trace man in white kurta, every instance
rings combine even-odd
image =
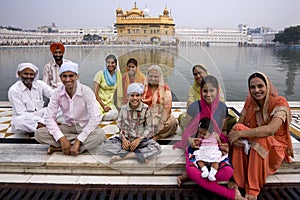
[[[13,110],[12,123],[12,133],[28,133],[35,132],[38,127],[42,126],[43,122],[43,117],[45,110],[43,96],[50,98],[53,93],[53,89],[41,80],[37,80],[39,76],[39,71],[37,67],[31,63],[23,63],[18,66],[16,73],[16,77],[21,78],[16,83],[11,86],[8,92],[8,98],[12,105]]]

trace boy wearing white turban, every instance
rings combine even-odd
[[[138,162],[143,163],[147,162],[147,158],[152,157],[161,153],[161,148],[159,144],[150,137],[152,135],[153,129],[151,117],[148,111],[148,106],[140,101],[144,90],[143,84],[137,83],[131,83],[127,89],[128,103],[122,106],[119,115],[118,119],[117,124],[120,130],[120,135],[108,139],[103,143],[102,148],[113,155],[110,161],[110,163],[125,159],[136,158]]]
[[[44,102],[43,97],[50,98],[53,93],[52,88],[42,81],[38,79],[39,75],[39,71],[37,67],[31,63],[22,63],[18,65],[16,72],[16,77],[20,79],[10,87],[8,93],[8,99],[12,104],[13,112],[11,132],[16,133],[31,133],[35,132],[37,128],[43,126],[43,116],[45,112]]]
[[[48,153],[50,154],[56,151],[61,151],[67,155],[76,155],[86,150],[89,150],[97,146],[105,140],[105,136],[104,131],[100,128],[98,126],[102,118],[99,113],[94,92],[87,86],[82,84],[78,81],[79,77],[78,70],[78,64],[68,61],[70,62],[63,63],[59,72],[60,78],[63,84],[55,90],[53,95],[50,100],[45,118],[45,123],[46,127],[41,128],[36,131],[36,140],[40,143],[49,144]],[[55,120],[55,116],[60,108],[64,119],[62,123],[58,125]]]

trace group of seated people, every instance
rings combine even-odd
[[[79,82],[79,65],[63,58],[65,49],[62,43],[54,43],[49,46],[54,59],[44,67],[43,81],[39,80],[39,69],[31,63],[22,63],[17,67],[16,76],[20,79],[8,90],[8,97],[13,107],[12,129],[14,133],[34,132],[36,140],[40,143],[49,145],[48,154],[59,151],[67,155],[75,155],[94,148],[101,144],[103,150],[112,154],[111,163],[126,159],[136,159],[141,163],[149,163],[149,158],[162,153],[161,147],[157,141],[175,134],[178,122],[171,113],[172,103],[171,89],[164,81],[161,68],[157,65],[153,65],[148,68],[146,76],[140,72],[136,59],[130,58],[127,63],[126,72],[122,77],[116,56],[111,54],[106,57],[104,70],[97,72],[94,78],[93,90]],[[292,162],[293,152],[289,129],[291,118],[290,108],[286,99],[278,94],[268,77],[260,72],[253,73],[248,80],[249,93],[238,121],[233,127],[228,124],[228,109],[224,101],[224,97],[216,77],[208,74],[207,69],[201,65],[195,65],[192,70],[194,78],[194,83],[188,93],[187,112],[182,114],[178,119],[182,132],[182,139],[173,145],[173,149],[179,148],[185,151],[186,159],[186,171],[176,179],[179,187],[185,180],[192,179],[201,187],[229,199],[256,199],[266,181],[267,176],[275,173],[283,161]],[[120,130],[119,134],[113,137],[106,138],[105,133],[99,126],[102,120],[117,120],[117,125]],[[49,104],[44,108],[44,95],[50,99]],[[229,181],[228,187],[217,183],[221,181]]]

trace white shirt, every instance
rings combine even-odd
[[[81,84],[78,81],[76,91],[72,98],[68,95],[63,85],[56,89],[55,90],[53,95],[51,98],[47,111],[45,115],[45,123],[47,128],[49,132],[54,138],[57,142],[64,135],[59,128],[55,120],[58,110],[60,107],[63,114],[64,119],[63,123],[69,126],[80,125],[78,126],[84,127],[82,131],[78,136],[77,139],[84,142],[90,133],[97,128],[102,119],[99,113],[99,110],[94,93],[89,87]]]
[[[22,123],[26,124],[27,122],[32,124],[32,121],[39,122],[41,121],[44,113],[45,112],[43,96],[50,98],[53,93],[53,89],[44,82],[40,80],[33,81],[31,89],[28,89],[21,80],[20,80],[13,84],[10,88],[8,92],[8,100],[12,103],[13,113],[12,124],[20,124],[19,120],[23,120]],[[17,118],[24,115],[24,118]],[[23,131],[26,132],[26,130]]]

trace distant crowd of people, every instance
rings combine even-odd
[[[95,73],[92,89],[81,83],[79,74],[80,68],[78,64],[64,58],[65,48],[62,43],[52,43],[49,48],[54,58],[44,66],[43,75],[43,80],[39,80],[39,69],[33,63],[22,63],[17,66],[16,75],[19,80],[11,86],[8,92],[8,97],[13,109],[13,115],[11,123],[12,132],[18,134],[35,133],[35,139],[40,143],[50,145],[46,153],[61,152],[67,155],[76,155],[101,145],[102,149],[112,155],[110,163],[126,159],[135,159],[141,163],[148,163],[150,158],[161,153],[162,149],[158,141],[171,136],[177,134],[178,124],[182,132],[182,139],[174,144],[173,148],[179,148],[186,152],[186,171],[176,179],[179,187],[187,180],[191,179],[201,187],[229,199],[257,199],[261,189],[266,182],[267,176],[274,174],[284,161],[292,163],[293,151],[289,128],[291,120],[291,112],[287,100],[279,95],[275,87],[264,73],[256,72],[250,75],[248,79],[248,92],[243,109],[237,121],[230,113],[225,103],[224,95],[215,76],[209,74],[207,69],[202,65],[195,65],[192,70],[194,81],[187,95],[187,111],[182,113],[177,120],[171,113],[172,105],[172,90],[164,81],[162,70],[159,65],[153,65],[148,68],[145,75],[139,70],[138,61],[134,58],[129,58],[126,67],[126,72],[122,75],[120,71],[117,57],[112,54],[106,56],[104,69]],[[116,121],[119,129],[119,134],[106,138],[104,131],[99,125],[103,121]],[[220,181],[229,181],[228,185],[219,184]]]

